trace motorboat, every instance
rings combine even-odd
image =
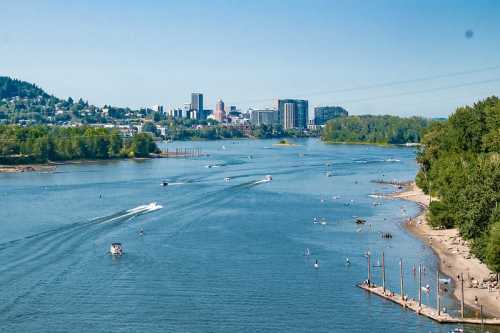
[[[231,181],[231,178],[230,177],[226,177],[225,176],[224,181],[227,182]]]
[[[264,180],[270,182],[268,181],[272,181],[272,176],[270,175],[266,175],[264,178]]]
[[[365,224],[366,222],[367,221],[361,218],[356,218],[355,223],[358,224]]]
[[[314,268],[317,269],[319,269],[319,262],[317,259],[314,264]]]
[[[162,180],[161,185],[162,186],[168,186],[168,181],[164,180]]]
[[[112,243],[110,247],[110,254],[114,256],[121,256],[123,253],[123,248],[121,243]]]

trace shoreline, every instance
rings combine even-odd
[[[62,161],[50,161],[46,163],[34,164],[1,165],[0,166],[0,174],[11,174],[15,173],[36,172],[41,172],[48,173],[56,171],[58,166],[67,165],[95,164],[102,164],[121,161],[128,160],[132,160],[139,161],[152,159],[156,157],[148,157],[142,158],[136,157],[138,158],[124,158],[102,159],[82,159]]]
[[[459,287],[461,283],[457,277],[462,273],[464,278],[464,304],[478,314],[480,309],[480,304],[483,304],[483,312],[495,318],[500,318],[500,291],[499,286],[489,291],[487,287],[482,288],[484,279],[490,278],[493,273],[488,268],[484,263],[482,263],[470,253],[470,249],[467,242],[460,237],[456,228],[442,230],[434,229],[428,225],[426,218],[429,204],[429,196],[424,193],[413,181],[404,191],[389,195],[390,198],[399,199],[410,201],[417,203],[421,209],[420,213],[405,223],[405,228],[412,234],[424,241],[434,252],[437,256],[439,261],[439,270],[454,280],[453,296],[459,301],[461,297],[461,292]],[[474,303],[476,295],[478,299],[478,304]]]

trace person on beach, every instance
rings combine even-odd
[[[478,305],[478,298],[476,295],[474,301],[475,305]]]

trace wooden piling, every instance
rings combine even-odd
[[[421,264],[419,264],[418,269],[419,276],[418,279],[418,297],[419,307],[421,307],[422,303],[422,297],[421,274],[422,271]]]
[[[440,301],[439,288],[440,284],[439,279],[439,270],[437,270],[436,275],[437,276],[436,283],[436,293],[437,303],[438,317],[441,313],[441,308]]]
[[[367,252],[368,271],[368,285],[370,286],[372,281],[371,278],[371,265],[370,254],[371,253]]]
[[[482,330],[484,326],[483,310],[483,306],[481,303],[480,308],[480,313],[481,325]]]
[[[400,287],[401,299],[404,299],[404,289],[403,272],[403,261],[401,257],[400,259]]]
[[[461,317],[464,318],[464,287],[463,272],[460,277],[461,281]]]
[[[385,284],[385,267],[384,252],[382,252],[382,284],[384,293],[386,291]]]

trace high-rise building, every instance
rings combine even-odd
[[[279,99],[278,102],[278,119],[279,123],[285,127],[285,120],[284,115],[285,105],[290,103],[294,105],[294,128],[304,129],[307,128],[308,120],[308,100],[288,99]]]
[[[348,111],[343,108],[339,106],[325,106],[323,107],[315,107],[314,110],[314,119],[315,125],[324,125],[330,120],[339,117],[344,117],[348,116]]]
[[[277,110],[273,109],[261,109],[259,110],[250,110],[250,119],[252,124],[256,126],[265,125],[269,126],[270,125],[274,125],[278,124],[278,117]]]
[[[152,110],[156,112],[161,112],[162,112],[162,114],[164,109],[162,105],[154,105],[153,107],[152,105]]]
[[[297,110],[296,105],[295,103],[284,103],[283,108],[283,129],[288,130],[286,129],[291,129],[297,127],[296,124],[297,119],[296,118],[296,114]]]
[[[222,122],[225,118],[226,114],[225,113],[225,107],[224,102],[220,99],[218,99],[216,105],[216,109],[214,113],[214,117],[217,121]]]
[[[203,105],[203,94],[199,93],[192,93],[191,96],[191,111],[194,112],[194,117],[190,117],[192,118],[201,119],[205,119],[205,117]]]

